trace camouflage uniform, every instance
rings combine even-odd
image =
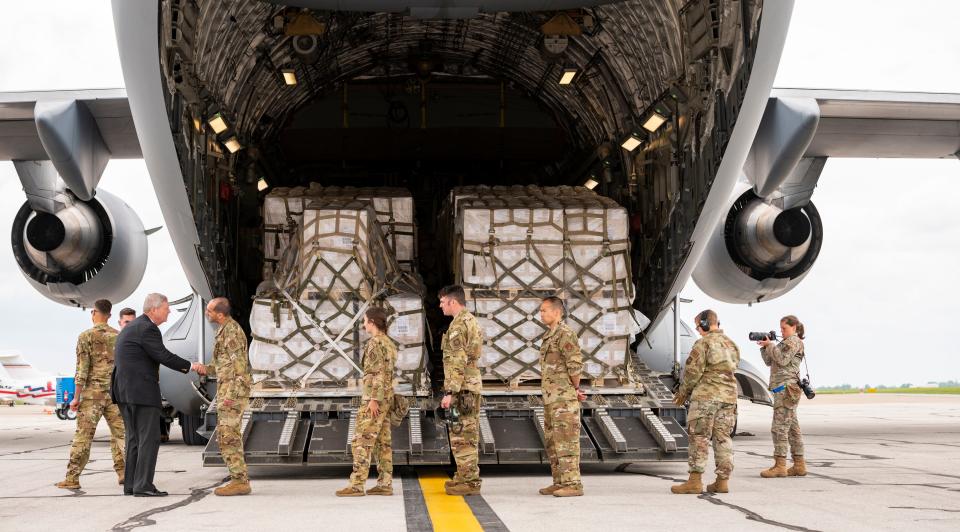
[[[739,364],[740,356],[739,350],[735,343],[718,329],[708,333],[695,343],[685,364],[679,395],[691,398],[688,414],[689,452],[689,472],[703,474],[709,454],[709,443],[713,440],[717,479],[728,479],[733,469],[733,452],[731,434],[736,423],[737,407],[737,386],[734,373]]]
[[[771,369],[769,389],[774,392],[774,412],[771,430],[775,457],[787,457],[788,447],[794,456],[804,456],[804,448],[796,411],[802,392],[797,380],[804,353],[803,342],[798,336],[794,335],[783,339],[779,345],[772,343],[761,349],[762,359]],[[781,391],[773,391],[782,387]]]
[[[557,327],[545,333],[541,340],[540,357],[542,392],[544,407],[544,427],[546,450],[550,463],[554,485],[582,489],[579,464],[580,454],[580,407],[576,390],[571,382],[570,377],[579,377],[583,367],[582,353],[576,333],[565,323],[560,323]]]
[[[392,487],[393,461],[391,425],[389,421],[389,412],[394,398],[393,380],[397,359],[397,348],[393,341],[384,333],[371,337],[366,344],[363,357],[362,405],[358,413],[354,439],[352,443],[353,471],[350,477],[351,485],[362,490],[367,479],[372,456],[377,456],[378,481],[377,485],[383,487]],[[367,406],[370,400],[378,401],[379,413],[374,418]]]
[[[236,482],[248,482],[248,472],[244,457],[242,435],[240,431],[242,414],[248,405],[252,380],[247,350],[248,346],[246,336],[240,325],[230,317],[217,330],[212,363],[206,365],[207,374],[217,376],[216,408],[217,412],[217,440],[221,455],[228,469],[232,480]]]
[[[124,470],[124,426],[122,417],[117,405],[112,403],[110,395],[110,383],[114,365],[114,349],[118,331],[106,324],[98,324],[79,335],[76,350],[77,359],[75,381],[78,386],[82,386],[81,395],[79,400],[76,432],[72,443],[66,477],[67,482],[79,482],[79,477],[89,458],[91,444],[100,418],[105,417],[111,433],[111,452],[115,470],[122,479]]]
[[[454,318],[442,339],[444,374],[444,390],[449,394],[461,394],[463,401],[474,406],[469,413],[461,413],[460,420],[462,427],[459,434],[451,430],[450,440],[457,467],[453,482],[479,488],[481,484],[478,461],[480,393],[482,389],[481,376],[477,364],[480,357],[483,339],[477,320],[471,313],[464,309]]]

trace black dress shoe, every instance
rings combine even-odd
[[[124,496],[129,496],[134,494],[133,491],[128,491],[124,490],[123,493]]]
[[[134,497],[161,497],[169,495],[166,491],[153,490],[148,491],[140,492],[134,492]]]

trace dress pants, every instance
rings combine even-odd
[[[138,493],[156,490],[153,482],[160,442],[161,409],[153,406],[130,404],[121,404],[121,411],[125,425],[126,461],[124,487],[125,493]]]

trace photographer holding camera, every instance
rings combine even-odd
[[[757,342],[761,347],[761,352],[764,363],[771,368],[769,387],[774,396],[774,411],[771,431],[773,440],[775,465],[761,472],[762,478],[778,478],[790,476],[805,476],[807,472],[805,464],[802,436],[797,416],[797,409],[801,395],[804,391],[801,387],[799,375],[800,366],[804,358],[804,326],[796,316],[788,315],[780,320],[782,339],[781,343],[774,343],[776,336],[771,334]],[[794,464],[787,470],[786,463],[788,446],[792,453]],[[811,390],[807,397],[813,396]]]

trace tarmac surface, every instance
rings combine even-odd
[[[585,497],[562,499],[537,495],[537,489],[550,483],[547,467],[482,467],[483,497],[449,497],[442,494],[442,482],[451,471],[440,468],[397,469],[394,497],[335,498],[333,492],[347,484],[348,468],[252,468],[253,495],[245,497],[215,497],[211,491],[225,478],[225,469],[200,467],[200,448],[183,446],[176,424],[169,444],[162,445],[156,474],[156,486],[171,493],[167,498],[125,498],[112,470],[106,425],[102,421],[78,491],[61,490],[52,485],[63,479],[74,426],[34,406],[0,407],[0,531],[34,529],[59,530],[281,530],[475,530],[548,531],[635,530],[960,530],[960,396],[865,395],[823,396],[802,403],[798,416],[805,435],[809,473],[806,478],[760,479],[759,472],[771,464],[770,408],[741,402],[734,471],[728,495],[671,495],[669,486],[686,478],[686,464],[676,462],[584,467]],[[712,471],[703,478],[713,481]]]

